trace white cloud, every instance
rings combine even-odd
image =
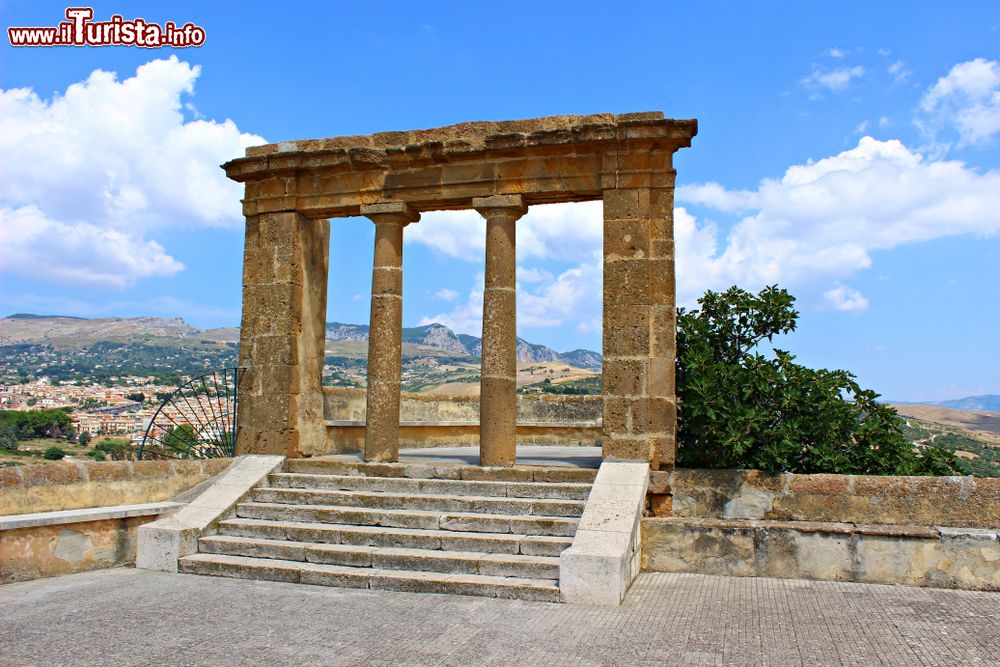
[[[833,58],[844,58],[847,54],[846,52],[836,47],[834,47],[824,52],[824,54]]]
[[[449,311],[444,311],[435,315],[422,317],[419,322],[419,326],[435,323],[443,324],[458,333],[480,336],[482,331],[482,310],[484,275],[481,271],[476,275],[473,285],[469,291],[465,300],[454,307]]]
[[[530,283],[534,283],[552,280],[552,273],[537,267],[528,268],[521,265],[516,266],[516,277],[519,282]]]
[[[930,161],[897,141],[881,141],[864,136],[855,148],[815,162],[790,167],[781,179],[765,179],[755,191],[729,192],[717,184],[678,187],[678,200],[732,213],[734,201],[755,204],[724,236],[715,222],[698,220],[683,207],[675,212],[675,233],[677,241],[679,299],[689,304],[707,288],[720,289],[734,283],[752,289],[772,282],[817,295],[836,288],[842,280],[872,265],[871,252],[909,243],[963,234],[991,235],[1000,232],[1000,171],[978,173],[958,161]],[[841,291],[824,299],[842,296],[843,303],[861,304],[861,295]]]
[[[912,75],[912,71],[906,68],[905,62],[901,60],[897,60],[887,68],[887,72],[892,75],[896,83],[901,83],[908,79]]]
[[[583,331],[599,329],[601,313],[601,267],[600,252],[603,236],[603,214],[601,201],[533,206],[516,224],[517,233],[518,327],[554,327],[570,324]],[[446,256],[482,265],[485,258],[485,221],[475,210],[425,213],[419,223],[408,226],[404,235],[405,242],[425,245]],[[457,303],[451,310],[422,318],[421,323],[440,322],[457,331],[478,335],[481,330],[482,276],[470,291],[465,301]],[[552,266],[570,264],[554,274]]]
[[[150,276],[168,276],[183,270],[184,265],[167,255],[162,247],[154,241],[147,241],[127,232],[83,222],[68,224],[48,218],[35,205],[14,209],[0,208],[0,236],[5,240],[0,245],[0,268],[25,276],[83,286],[101,286],[124,287],[132,280]]]
[[[532,206],[526,215],[516,222],[516,245],[519,260],[530,259],[568,261],[576,261],[600,245],[602,238],[602,205],[600,201],[582,203]],[[483,262],[485,257],[485,236],[486,224],[484,218],[474,210],[426,212],[418,223],[408,226],[403,239],[408,243],[419,243],[447,256],[470,262]]]
[[[847,88],[852,80],[862,77],[865,73],[865,69],[861,66],[850,67],[840,67],[828,70],[823,70],[818,68],[814,68],[811,74],[803,79],[802,82],[806,87],[813,88],[822,87],[834,92],[838,92]]]
[[[864,134],[868,131],[869,123],[866,119],[856,126],[855,131],[858,134]]]
[[[959,135],[959,145],[968,145],[987,140],[1000,132],[1000,65],[995,61],[988,61],[981,58],[954,65],[946,76],[939,78],[937,82],[925,92],[920,104],[921,109],[929,118],[925,121],[918,121],[917,124],[932,135],[942,127],[952,126]]]
[[[602,263],[599,245],[581,262],[555,276],[545,271],[534,272],[529,270],[538,280],[529,287],[519,280],[517,284],[517,324],[519,328],[546,328],[574,324],[579,332],[600,330],[602,299]],[[481,336],[484,273],[479,272],[464,301],[459,302],[450,310],[421,318],[420,325],[438,322],[458,332]]]
[[[240,222],[241,185],[228,181],[218,164],[242,154],[246,146],[263,142],[260,137],[240,132],[232,121],[184,120],[185,97],[192,95],[201,69],[172,57],[139,66],[134,76],[120,81],[116,74],[96,69],[86,80],[69,86],[64,93],[45,101],[29,88],[0,90],[0,200],[6,249],[0,268],[48,280],[120,287],[147,276],[173,274],[184,267],[148,236],[157,229],[172,226],[233,226]],[[74,259],[76,266],[51,266],[56,247]]]
[[[435,297],[441,300],[446,301],[453,301],[458,298],[459,294],[457,291],[445,288],[443,288],[435,292]]]
[[[890,118],[886,116],[881,116],[878,122],[879,129],[884,129],[892,125],[892,122]]]
[[[859,312],[867,309],[869,305],[869,300],[856,290],[843,285],[840,285],[825,292],[824,297],[828,304],[837,310],[848,312]]]

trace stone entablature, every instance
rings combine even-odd
[[[247,184],[244,215],[293,210],[309,217],[340,217],[360,215],[360,206],[381,201],[402,201],[419,210],[471,209],[471,198],[508,194],[523,194],[528,205],[601,199],[606,189],[650,187],[673,187],[672,152],[689,145],[697,130],[697,121],[665,119],[660,111],[628,114],[567,115],[515,121],[462,123],[441,128],[286,142],[248,148],[245,157],[224,164],[228,177]]]
[[[329,247],[329,218],[364,215],[377,225],[372,297],[369,378],[365,457],[389,462],[398,456],[403,227],[430,210],[475,209],[486,219],[486,290],[484,306],[481,402],[481,463],[510,466],[515,456],[516,295],[514,281],[516,222],[532,204],[604,200],[603,453],[607,459],[648,461],[654,469],[671,469],[674,460],[676,413],[674,378],[676,317],[673,224],[674,181],[672,152],[689,145],[697,130],[696,120],[666,120],[660,112],[615,115],[557,116],[523,121],[467,123],[437,129],[282,143],[248,149],[247,156],[223,165],[231,179],[246,183],[247,238],[244,262],[244,305],[241,335],[241,403],[237,452],[309,457],[324,453],[321,377]]]

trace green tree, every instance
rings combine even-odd
[[[91,441],[91,437],[90,433],[86,431],[82,431],[78,436],[78,440],[79,444],[83,446],[87,446]]]
[[[63,409],[44,409],[40,410],[18,411],[0,411],[0,424],[9,424],[15,428],[20,439],[33,438],[55,438],[62,437],[65,432],[72,428],[70,415]]]
[[[162,447],[182,452],[187,452],[192,448],[197,446],[198,438],[194,426],[188,424],[184,424],[170,429],[161,440]]]
[[[18,448],[18,440],[16,428],[10,424],[2,423],[4,424],[0,424],[0,449],[10,451],[16,451]]]
[[[94,446],[94,451],[101,452],[105,454],[113,460],[128,460],[132,458],[132,448],[129,442],[125,440],[107,438]]]
[[[798,312],[793,308],[794,297],[773,285],[754,295],[735,286],[721,293],[709,291],[699,300],[700,310],[678,309],[677,391],[680,407],[678,426],[678,463],[685,466],[715,468],[751,468],[774,472],[908,475],[913,474],[955,474],[957,461],[951,452],[929,447],[919,456],[902,436],[901,421],[893,408],[877,402],[878,393],[860,387],[851,373],[841,370],[810,369],[795,363],[793,354],[772,347],[769,356],[761,352],[761,345],[795,329]]]

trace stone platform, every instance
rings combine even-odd
[[[0,664],[17,665],[89,666],[94,665],[360,665],[669,665],[1000,665],[1000,594],[860,584],[678,574],[641,574],[624,606],[595,608],[500,599],[344,589],[236,579],[214,579],[209,587],[203,577],[126,569],[115,569],[0,586]]]

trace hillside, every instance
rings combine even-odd
[[[996,436],[1000,444],[1000,412],[979,412],[936,406],[909,404],[893,405],[901,416],[945,425],[971,432]]]
[[[0,319],[0,382],[16,382],[22,379],[44,376],[57,380],[113,382],[113,378],[129,375],[153,377],[165,384],[176,384],[182,377],[236,364],[239,328],[197,329],[180,318],[141,317],[129,318],[85,318],[20,314]],[[453,388],[460,393],[478,392],[481,340],[474,336],[456,334],[440,323],[403,329],[403,386],[408,391],[446,391]],[[327,354],[323,378],[329,384],[344,386],[364,386],[369,326],[334,322],[327,324]],[[535,376],[528,373],[521,384],[572,382],[587,379],[600,371],[601,354],[583,349],[561,354],[547,347],[518,339],[518,366],[549,364]]]
[[[1000,413],[1000,395],[992,394],[987,394],[940,401],[921,402],[889,401],[896,405],[917,406],[932,406],[957,410],[981,412],[996,412]]]
[[[467,355],[478,358],[481,354],[481,338],[465,334],[456,334],[444,325],[434,323],[418,327],[404,327],[402,331],[402,340],[404,344],[408,343],[459,355]],[[531,343],[521,338],[517,338],[517,353],[519,365],[543,362],[561,363],[594,371],[601,370],[601,353],[579,349],[564,353],[559,353],[546,346]],[[330,322],[327,325],[326,337],[328,341],[368,341],[369,326]]]
[[[1000,413],[966,411],[937,406],[903,404],[894,406],[905,421],[904,436],[917,446],[934,445],[955,452],[963,473],[984,476],[1000,477]]]

